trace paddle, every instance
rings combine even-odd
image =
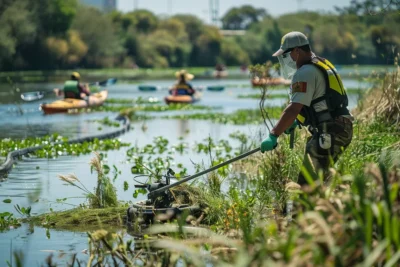
[[[46,94],[50,92],[42,91],[37,91],[33,92],[21,93],[21,99],[25,101],[32,101],[37,100],[43,98],[44,94]],[[89,83],[89,85],[94,85],[101,86],[103,87],[112,85],[116,83],[118,79],[114,78],[110,78],[108,79],[103,81],[97,82]],[[56,93],[57,96],[61,96],[62,94],[62,90],[56,88],[52,90]]]
[[[114,84],[118,81],[117,80],[116,78],[110,78],[108,79],[103,81],[91,83],[88,84],[91,85],[105,86],[109,86]]]

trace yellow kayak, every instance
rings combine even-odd
[[[104,90],[97,93],[91,94],[87,100],[76,99],[68,98],[62,100],[58,100],[48,104],[41,104],[40,108],[46,114],[60,113],[67,112],[70,110],[86,108],[100,106],[104,103],[108,95],[108,90]]]

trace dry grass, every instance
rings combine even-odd
[[[362,121],[369,121],[374,118],[378,118],[389,124],[395,124],[399,125],[400,121],[400,66],[395,71],[386,74],[384,78],[380,87],[370,91],[369,93],[357,108],[353,111],[357,118]]]

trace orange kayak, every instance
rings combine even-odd
[[[173,96],[175,95],[170,95],[165,97],[165,101],[167,104],[176,103],[183,103],[188,104],[196,102],[200,100],[201,98],[201,94],[197,93],[196,92],[193,96],[185,95],[179,95]]]
[[[46,114],[50,114],[68,112],[71,110],[86,108],[100,106],[104,103],[108,95],[108,90],[103,90],[103,91],[96,93],[90,95],[87,102],[86,100],[67,98],[62,100],[58,100],[48,104],[45,103],[40,106],[41,110]]]

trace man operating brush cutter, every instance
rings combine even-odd
[[[308,38],[301,32],[291,32],[283,36],[280,49],[272,55],[278,58],[283,76],[287,79],[291,79],[290,94],[290,102],[283,112],[278,122],[261,144],[261,152],[273,150],[277,145],[277,139],[283,132],[290,133],[299,125],[307,126],[312,136],[307,139],[305,155],[302,170],[299,175],[298,182],[301,186],[307,184],[306,177],[316,177],[319,171],[323,172],[326,181],[329,177],[329,169],[351,142],[353,130],[353,118],[348,109],[348,99],[341,79],[334,66],[326,59],[315,55],[311,50]]]

